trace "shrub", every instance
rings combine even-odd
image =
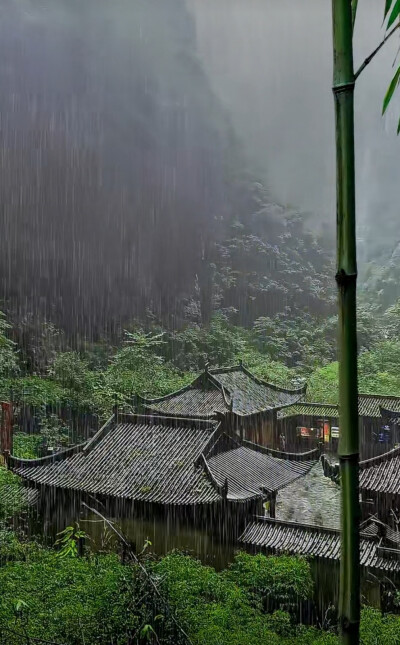
[[[43,444],[44,438],[39,434],[30,434],[22,432],[14,432],[13,437],[13,455],[19,458],[26,459],[34,459],[40,456],[40,448]]]
[[[0,570],[0,587],[2,591],[0,599],[0,624],[3,629],[7,628],[39,638],[72,644],[84,642],[88,645],[107,644],[126,645],[129,633],[139,626],[133,612],[128,612],[133,582],[133,570],[120,564],[115,555],[84,558],[72,558],[60,559],[51,550],[43,550],[34,560],[8,562]],[[20,645],[20,640],[10,634],[7,643]]]
[[[5,520],[22,511],[26,508],[26,500],[24,495],[24,491],[20,479],[15,475],[4,467],[0,466],[0,522]]]
[[[313,584],[310,566],[305,558],[288,556],[266,556],[262,554],[252,555],[245,552],[239,552],[226,572],[226,576],[241,588],[247,591],[255,602],[261,602],[266,606],[278,607],[291,611],[298,606],[299,602],[311,599],[313,592]]]

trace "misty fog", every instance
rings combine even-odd
[[[244,144],[249,160],[262,174],[275,199],[313,213],[315,220],[334,224],[335,200],[335,173],[333,104],[331,88],[332,67],[331,4],[330,0],[247,0],[188,0],[196,19],[198,51],[215,91],[229,111],[234,125]],[[393,222],[398,216],[398,207],[395,195],[399,141],[394,135],[397,124],[398,103],[387,117],[381,118],[382,98],[391,79],[392,65],[400,42],[396,37],[379,54],[360,77],[356,90],[357,211],[360,234],[369,244],[374,244],[376,231],[369,238],[369,228],[377,217]],[[360,1],[355,36],[355,69],[381,40],[384,34],[380,27],[383,16],[382,3],[376,0]]]

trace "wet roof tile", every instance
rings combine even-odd
[[[231,408],[235,414],[245,416],[295,403],[304,397],[305,391],[304,387],[296,389],[286,389],[273,384],[267,383],[257,378],[243,366],[239,365],[234,367],[208,370],[194,380],[192,384],[178,391],[156,399],[140,399],[144,409],[165,414],[192,415],[211,417],[216,411],[223,412]]]
[[[285,486],[309,471],[316,459],[316,450],[295,457],[279,452],[279,458],[270,455],[266,449],[247,443],[246,447],[237,440],[222,433],[220,424],[193,419],[169,419],[165,417],[147,417],[121,415],[116,422],[112,420],[88,443],[50,457],[34,460],[22,460],[11,457],[11,463],[15,472],[28,480],[38,484],[156,503],[188,505],[213,503],[221,500],[225,494],[230,501],[242,501],[257,496],[262,497]],[[223,490],[227,482],[227,492]]]
[[[340,560],[340,534],[339,530],[278,520],[270,518],[257,518],[248,524],[239,541],[244,545],[261,548],[274,553],[285,553],[315,557],[330,560]],[[377,569],[382,569],[388,571],[400,571],[400,561],[396,554],[392,555],[389,553],[382,555],[383,550],[380,541],[376,536],[363,533],[360,540],[360,561],[361,565]]]

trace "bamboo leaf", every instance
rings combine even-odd
[[[400,0],[396,0],[394,6],[390,15],[386,29],[389,29],[390,27],[395,21],[399,16],[400,12]]]
[[[399,120],[397,130],[397,135],[399,135],[400,133],[400,118]]]
[[[384,114],[391,100],[395,90],[398,85],[400,81],[400,66],[399,66],[389,86],[385,96],[384,99],[383,103],[382,114]]]
[[[386,0],[385,5],[384,17],[385,19],[392,5],[393,0]]]

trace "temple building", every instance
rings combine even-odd
[[[177,418],[120,414],[116,411],[113,416],[93,438],[85,443],[47,457],[31,460],[8,457],[9,466],[31,486],[37,487],[45,494],[40,496],[50,504],[55,497],[48,489],[63,491],[65,503],[73,496],[75,505],[82,500],[95,498],[105,505],[115,503],[120,510],[130,502],[130,512],[135,515],[145,508],[155,512],[184,515],[198,522],[206,522],[211,529],[233,538],[242,530],[250,514],[265,512],[266,506],[273,517],[275,512],[275,502],[278,491],[308,472],[318,459],[318,451],[297,455],[278,453],[226,433],[224,425],[211,419]]]
[[[362,517],[366,519],[374,515],[380,520],[400,529],[400,448],[399,446],[385,453],[359,462],[359,488],[360,492]],[[322,464],[325,476],[340,484],[340,471],[338,463],[331,463],[330,459],[322,454]]]
[[[306,392],[306,386],[295,389],[287,389],[266,382],[257,378],[241,363],[236,366],[218,369],[207,369],[186,387],[165,396],[154,399],[136,397],[136,408],[140,412],[174,416],[193,417],[211,419],[219,417],[227,432],[232,433],[261,445],[280,448],[277,430],[277,412],[283,408],[303,400]]]

